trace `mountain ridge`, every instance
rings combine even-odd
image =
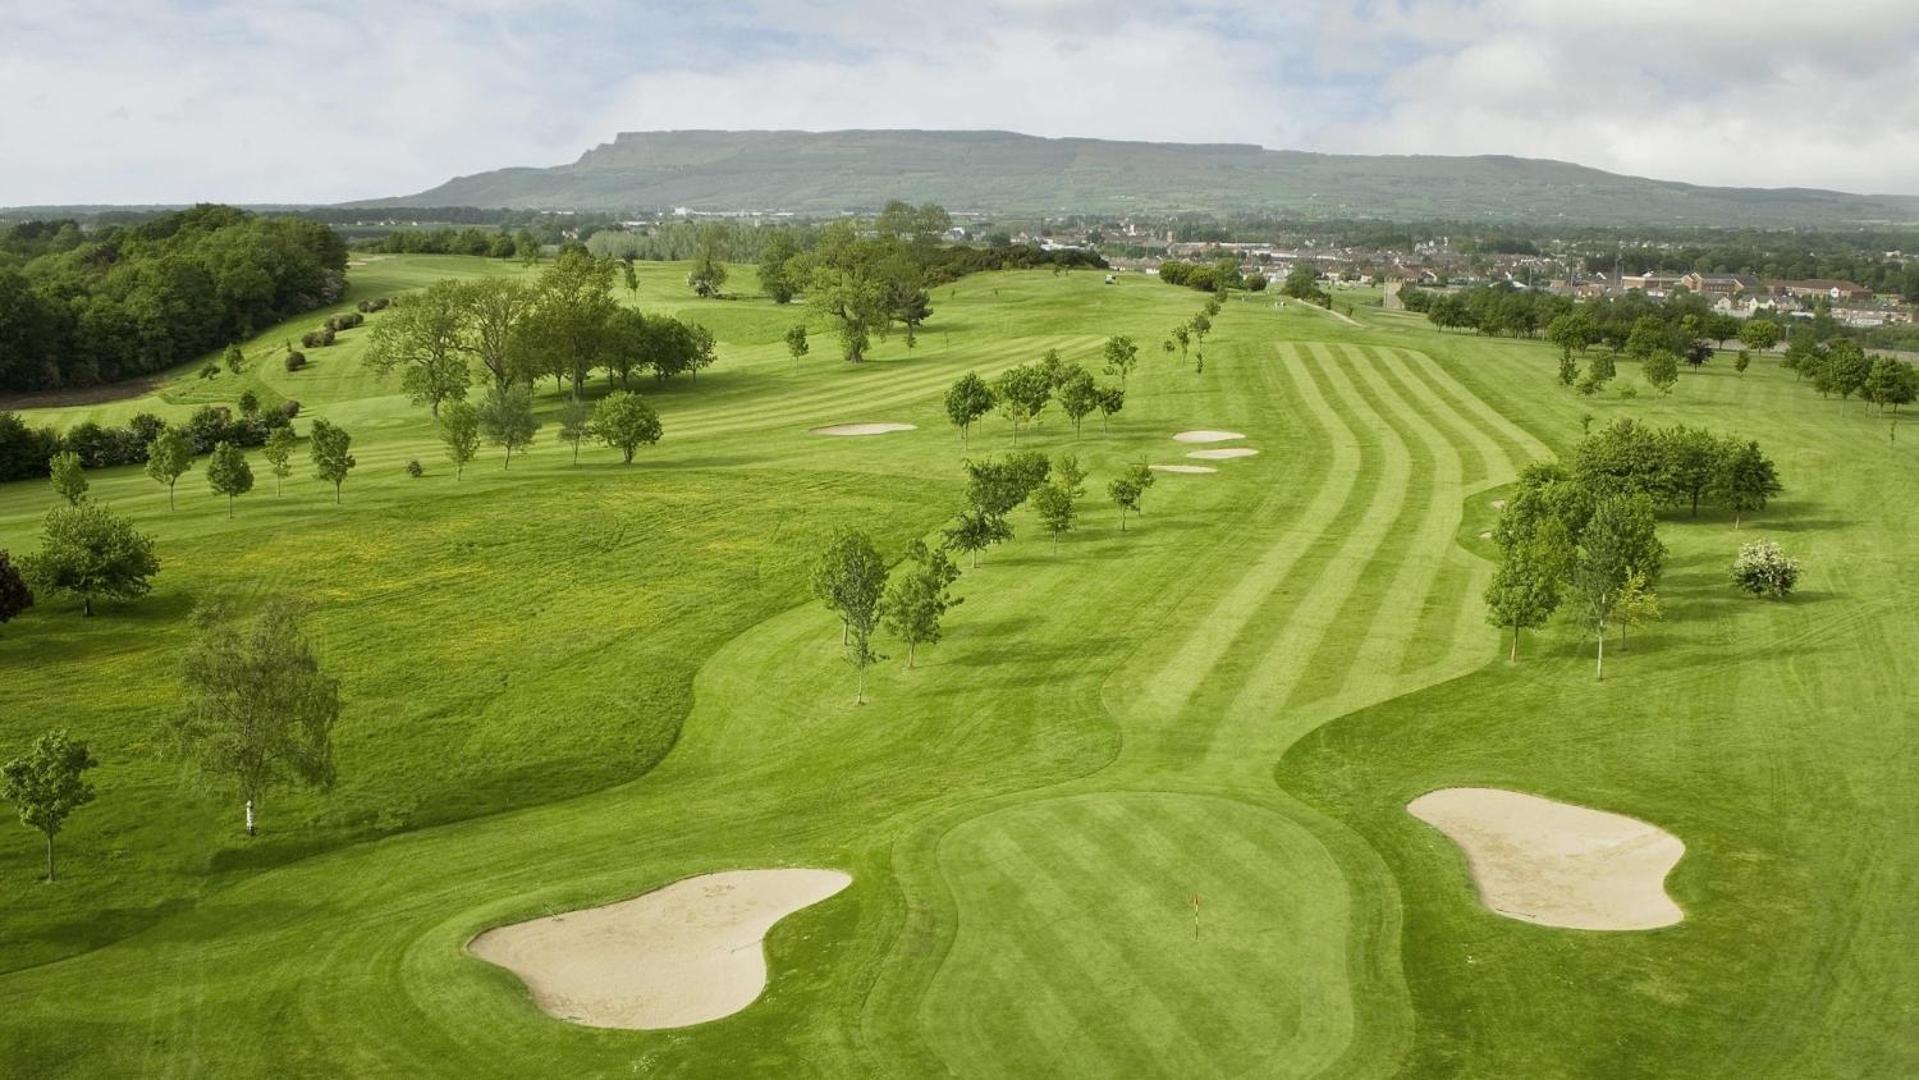
[[[564,165],[516,166],[462,176],[415,194],[345,203],[369,208],[467,205],[518,209],[842,212],[875,209],[891,198],[940,202],[952,209],[997,214],[1148,212],[1269,213],[1302,216],[1661,225],[1827,225],[1864,222],[1919,222],[1919,196],[1856,194],[1812,188],[1719,187],[1625,175],[1562,161],[1503,155],[1343,155],[1267,148],[1245,143],[1176,143],[1072,137],[1050,138],[987,130],[854,129],[835,131],[685,129],[619,133]]]

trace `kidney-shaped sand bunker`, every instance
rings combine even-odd
[[[810,434],[827,436],[848,437],[873,436],[906,431],[916,430],[916,425],[904,423],[884,422],[874,423],[848,423],[820,426],[809,429]]]
[[[849,874],[824,869],[759,869],[727,871],[685,879],[633,899],[487,930],[468,945],[471,954],[512,971],[527,985],[537,1006],[552,1016],[590,1026],[635,1029],[662,1029],[689,1026],[733,1014],[751,1004],[764,989],[767,972],[762,939],[774,924],[789,914],[833,896],[852,883]]]
[[[1686,850],[1682,841],[1666,831],[1641,820],[1518,792],[1487,788],[1449,788],[1426,793],[1408,804],[1407,811],[1441,831],[1462,849],[1482,900],[1493,911],[1511,918],[1557,927],[1594,930],[1642,930],[1676,924],[1685,914],[1664,890],[1664,879]]]

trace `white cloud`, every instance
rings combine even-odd
[[[1361,0],[1185,0],[1002,0],[984,5],[920,0],[795,0],[709,6],[593,0],[559,5],[529,0],[333,0],[0,1],[0,141],[14,157],[0,173],[0,202],[325,201],[418,190],[460,173],[569,160],[620,130],[698,127],[1006,128],[1038,134],[1202,141],[1361,152],[1498,153],[1559,158],[1626,172],[1711,183],[1919,192],[1919,7],[1906,0],[1855,0],[1843,14],[1797,0],[1748,0],[1734,7],[1637,0]]]

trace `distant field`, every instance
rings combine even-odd
[[[1197,376],[1158,347],[1204,297],[1139,275],[988,273],[939,289],[917,349],[892,339],[859,368],[838,363],[824,325],[796,364],[779,340],[803,308],[691,298],[682,266],[642,264],[638,305],[706,323],[720,340],[719,364],[650,395],[667,433],[630,468],[599,447],[574,464],[553,433],[562,397],[542,386],[540,444],[505,472],[490,447],[457,484],[425,413],[360,365],[365,327],[288,374],[275,355],[324,311],[259,336],[244,377],[173,373],[144,396],[30,411],[36,423],[174,416],[251,391],[345,425],[360,461],[337,507],[304,463],[277,499],[266,475],[230,521],[199,467],[180,482],[180,509],[136,467],[92,473],[93,493],[155,536],[163,566],[153,596],[82,619],[75,604],[50,600],[0,630],[0,753],[57,724],[94,742],[100,797],[61,834],[63,881],[41,886],[38,837],[0,831],[0,1076],[1099,1076],[1866,1077],[1919,1073],[1917,758],[1919,611],[1911,604],[1919,443],[1848,403],[1823,401],[1770,360],[1685,373],[1672,397],[1580,399],[1557,388],[1547,345],[1440,334],[1350,291],[1357,326],[1266,297],[1227,304]],[[1482,616],[1494,506],[1524,463],[1570,448],[1587,413],[1693,423],[1762,440],[1789,490],[1737,533],[1726,516],[1665,517],[1667,614],[1592,682],[1589,645],[1563,624],[1533,638],[1515,666]],[[836,525],[866,528],[891,559],[960,505],[962,449],[940,406],[949,382],[1060,352],[1089,366],[1114,332],[1143,344],[1123,413],[1077,437],[1056,411],[1020,446],[1078,455],[1092,470],[1080,527],[1052,550],[1029,509],[1016,514],[1017,539],[962,576],[945,638],[908,671],[893,645],[857,707],[833,615],[805,597],[815,551]],[[517,980],[462,951],[483,928],[634,895],[707,870],[785,866],[842,868],[853,886],[773,928],[767,993],[736,1016],[675,1032],[570,1026],[536,1009]],[[240,836],[238,806],[189,788],[152,751],[195,603],[305,596],[322,661],[344,681],[338,789],[268,803],[259,839]],[[1669,929],[1608,935],[1502,919],[1479,903],[1456,846],[1403,810],[1419,793],[1456,784],[1510,787],[1657,822],[1688,845],[1667,886],[1687,918]],[[1161,475],[1125,533],[1103,491],[1127,462],[1187,463],[1173,433],[1226,428],[1262,452],[1203,475]],[[1775,536],[1805,561],[1801,594],[1786,604],[1743,600],[1723,579],[1741,540]],[[533,272],[475,258],[389,257],[352,269],[350,302],[451,276]],[[0,550],[30,551],[53,492],[39,481],[0,485]],[[891,420],[919,429],[875,438],[821,439],[811,426]],[[973,432],[974,457],[1009,445],[996,417]]]

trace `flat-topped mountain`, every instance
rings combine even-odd
[[[891,198],[939,202],[951,209],[993,213],[1170,211],[1265,212],[1305,216],[1625,224],[1784,225],[1919,221],[1919,197],[1858,195],[1803,188],[1724,188],[1632,177],[1557,161],[1497,156],[1338,155],[1267,149],[1247,144],[1190,144],[1037,137],[1001,131],[856,130],[827,132],[690,130],[622,133],[564,166],[507,168],[458,178],[418,194],[353,204],[372,207],[467,205],[494,208],[645,210],[681,207],[709,211],[754,209],[818,213],[875,209]]]

